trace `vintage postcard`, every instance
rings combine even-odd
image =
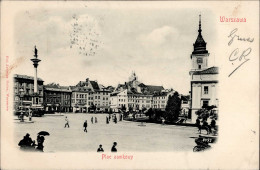
[[[1,169],[147,169],[259,169],[259,1],[92,1],[2,1],[1,6]]]

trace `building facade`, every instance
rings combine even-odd
[[[35,86],[34,85],[34,77],[30,76],[22,75],[15,74],[13,78],[14,78],[14,111],[20,110],[19,109],[19,107],[26,106],[30,106],[36,108],[43,108],[43,80],[39,78],[37,78],[37,85],[38,93],[35,93],[34,90]],[[35,101],[32,99],[36,99]],[[34,97],[37,96],[37,98]]]
[[[93,92],[89,87],[79,86],[73,86],[75,87],[71,87],[72,95],[72,101],[71,99],[72,107],[72,111],[75,112],[79,112],[81,113],[88,112],[90,107],[93,105]]]
[[[158,108],[164,110],[165,110],[167,103],[169,95],[172,95],[174,91],[172,90],[165,90],[162,86],[146,85],[138,81],[138,78],[134,72],[133,72],[131,76],[129,77],[129,81],[124,83],[125,84],[118,84],[118,86],[115,90],[110,96],[111,100],[111,107],[113,111],[118,111],[118,110],[123,108],[124,106],[127,111],[129,110],[138,111],[151,108]]]
[[[153,108],[157,108],[162,110],[165,111],[165,107],[166,108],[169,96],[173,95],[175,91],[174,90],[170,90],[168,91],[163,91],[159,93],[155,93],[153,96]]]
[[[197,39],[193,45],[194,49],[191,55],[192,65],[190,72],[191,80],[191,122],[195,122],[197,117],[196,112],[203,107],[210,106],[214,106],[218,107],[218,98],[217,94],[218,88],[218,67],[209,67],[208,64],[209,54],[206,48],[206,44],[207,44],[204,40],[202,36],[201,21],[201,17],[200,15],[199,23],[199,27]]]
[[[71,95],[72,93],[69,87],[65,86],[61,86],[58,84],[50,83],[52,84],[44,85],[44,109],[46,113],[63,112],[70,112],[71,110]]]
[[[108,112],[110,107],[110,99],[111,89],[115,89],[111,86],[105,87],[101,85],[96,81],[92,81],[87,78],[86,81],[80,81],[76,86],[72,87],[72,102],[73,112],[88,112],[92,111],[97,112]]]

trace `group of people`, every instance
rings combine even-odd
[[[91,122],[93,125],[94,121],[94,120],[92,116],[91,118]],[[95,119],[95,123],[98,123],[97,118],[96,116]]]
[[[25,111],[22,107],[20,110],[20,114],[18,115],[18,119],[22,122],[24,122],[24,116],[28,116],[29,117],[29,121],[32,121],[32,111],[29,107],[28,112],[28,114],[26,114],[26,109]]]
[[[69,120],[67,116],[65,118],[65,124],[64,128],[68,127],[67,128],[71,127],[69,125]],[[87,128],[88,124],[86,119],[83,124],[84,132],[88,133],[87,132]],[[111,119],[111,115],[109,113],[109,118],[107,115],[106,118],[106,124],[110,124],[109,123]],[[116,115],[113,115],[112,118],[115,123],[117,123],[117,119]],[[91,117],[91,122],[93,125],[94,121],[94,117]],[[120,115],[120,121],[122,121],[122,117],[123,117],[121,113]],[[95,117],[95,123],[98,123],[97,117]]]
[[[111,118],[112,118],[114,123],[116,124],[118,122],[116,114],[113,114],[111,117],[111,114],[108,115],[110,116],[106,116],[106,124],[109,124],[110,120],[111,122]],[[123,115],[121,114],[119,114],[119,121],[122,121],[123,119]]]
[[[111,147],[111,152],[117,152],[117,147],[116,149],[117,143],[118,142],[114,142],[112,148]],[[97,148],[97,152],[104,152],[104,149],[103,149],[101,144],[100,143],[98,150]]]
[[[30,134],[27,133],[24,137],[18,144],[18,147],[19,145],[21,149],[26,150],[33,150],[31,149],[35,150],[34,149],[38,151],[42,151],[43,153],[43,148],[44,148],[43,144],[45,139],[44,136],[38,134],[37,139],[37,144],[35,144],[35,141],[31,139]]]
[[[215,132],[217,129],[216,125],[216,121],[213,117],[213,120],[212,118],[210,123],[209,125],[206,119],[202,119],[202,121],[200,121],[199,116],[196,120],[196,125],[198,128],[198,130],[201,134],[201,130],[204,129],[207,131],[207,134],[211,134],[213,129]]]

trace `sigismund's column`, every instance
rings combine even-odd
[[[37,68],[39,64],[38,63],[42,60],[38,59],[38,51],[35,45],[34,54],[34,58],[31,59],[31,60],[33,63],[34,68],[35,68],[34,83],[34,94],[37,95],[38,93],[37,77]],[[36,103],[35,99],[34,102],[35,103]]]

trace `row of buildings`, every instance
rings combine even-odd
[[[38,97],[37,104],[46,112],[89,112],[93,111],[108,112],[110,108],[114,112],[119,112],[119,110],[123,108],[127,110],[131,110],[135,111],[152,108],[158,108],[164,110],[166,106],[169,95],[173,95],[174,90],[170,89],[166,89],[162,86],[146,85],[139,82],[135,73],[133,72],[128,81],[123,84],[119,84],[116,88],[111,86],[105,87],[96,81],[91,81],[88,77],[85,81],[81,81],[74,86],[61,86],[58,84],[53,83],[45,85],[42,79],[38,78]],[[14,75],[14,92],[15,110],[19,109],[19,106],[26,105],[32,105],[34,93],[34,78],[29,76],[21,75]],[[183,102],[187,104],[190,99],[182,95]],[[187,106],[185,106],[185,110],[187,113]]]

